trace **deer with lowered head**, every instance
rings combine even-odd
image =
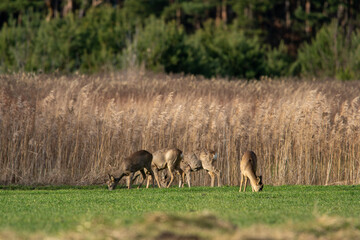
[[[144,181],[146,177],[144,170],[145,169],[149,172],[151,176],[155,176],[151,168],[152,158],[153,160],[153,155],[147,151],[145,150],[141,150],[134,153],[130,156],[126,158],[121,162],[120,169],[120,174],[118,178],[117,178],[110,174],[108,174],[109,178],[107,182],[108,188],[110,190],[114,190],[119,182],[124,176],[128,176],[127,183],[128,189],[130,189],[132,184],[134,174],[136,171],[140,171],[143,178],[142,181],[138,187],[139,188],[140,188]],[[154,177],[153,179],[153,187],[154,185]]]
[[[217,159],[217,154],[215,151],[201,150],[203,151],[192,152],[184,154],[184,159],[180,162],[180,167],[182,171],[182,176],[180,180],[179,187],[183,187],[185,180],[185,175],[189,187],[191,187],[191,180],[190,173],[197,171],[201,169],[205,169],[211,177],[211,187],[214,187],[215,183],[215,175],[217,176],[218,186],[221,186],[220,176],[221,172],[215,166],[215,162]]]
[[[262,178],[262,176],[256,176],[257,161],[257,157],[255,153],[252,151],[246,151],[243,156],[240,162],[241,178],[241,180],[239,192],[241,192],[243,184],[244,184],[244,192],[246,191],[247,181],[249,178],[252,189],[253,192],[257,192],[262,191],[263,187]]]

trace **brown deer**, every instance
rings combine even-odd
[[[117,179],[113,175],[107,174],[109,175],[109,179],[107,183],[109,191],[115,189],[120,180],[125,176],[128,176],[127,184],[129,190],[130,189],[132,184],[133,178],[133,176],[136,171],[140,171],[143,178],[142,181],[138,187],[139,188],[140,188],[144,181],[146,177],[144,170],[144,168],[149,172],[151,176],[155,176],[151,168],[152,158],[153,160],[153,155],[147,151],[143,150],[141,150],[134,153],[130,156],[124,159],[121,164],[120,167],[120,175]],[[154,185],[154,177],[153,179],[153,187]],[[148,189],[148,184],[147,187]]]
[[[153,158],[151,166],[154,173],[155,179],[160,189],[162,187],[159,183],[159,179],[158,172],[166,168],[169,170],[170,176],[170,181],[167,186],[168,189],[172,183],[174,179],[174,173],[177,172],[181,175],[182,172],[180,168],[180,162],[183,158],[183,156],[182,151],[176,148],[171,148],[169,149],[164,149],[156,151],[153,155]],[[147,183],[147,187],[149,184],[150,178],[148,178]]]
[[[246,151],[243,156],[240,162],[241,178],[241,180],[239,192],[241,192],[243,184],[244,182],[244,193],[246,190],[247,182],[248,178],[250,179],[250,183],[252,187],[252,192],[257,192],[262,191],[263,187],[262,178],[262,176],[257,177],[256,174],[257,163],[257,159],[256,154],[252,151]]]
[[[182,177],[179,184],[179,187],[182,187],[185,181],[185,176],[186,174],[187,184],[188,182],[188,187],[191,187],[191,182],[190,173],[193,172],[197,171],[201,169],[205,169],[207,171],[211,178],[211,187],[214,187],[215,179],[215,175],[217,176],[218,184],[218,186],[221,186],[220,174],[221,174],[220,170],[216,169],[215,164],[216,159],[217,161],[217,153],[214,151],[203,150],[201,151],[196,152],[198,153],[191,152],[193,153],[186,153],[183,160],[180,164],[180,167],[183,173],[182,172]]]

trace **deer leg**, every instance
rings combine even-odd
[[[171,185],[174,179],[174,176],[173,171],[174,171],[173,167],[169,166],[168,167],[170,175],[170,181],[168,185],[167,186],[168,189]]]
[[[244,175],[242,173],[241,175],[241,179],[239,192],[243,191],[242,190],[243,183],[244,179]]]
[[[154,181],[154,177],[155,179],[154,174],[154,173],[152,169],[151,168],[150,166],[148,170],[148,171],[150,174],[150,176],[148,176],[147,189],[149,184],[150,179],[151,177],[152,183],[152,187],[154,187],[155,186]]]
[[[247,176],[244,176],[244,192],[246,192],[247,183],[248,181]]]
[[[184,174],[186,173],[182,172],[180,175],[179,182],[179,188],[183,187],[184,183]]]
[[[170,181],[168,185],[167,186],[168,189],[171,185],[174,179],[174,175],[173,172],[170,172]]]
[[[134,174],[135,173],[131,172],[128,177],[128,189],[131,189],[132,183],[133,178]]]
[[[130,189],[130,174],[127,178],[127,181],[126,179],[127,183],[126,182],[128,189]]]
[[[159,181],[158,172],[160,171],[156,168],[158,167],[153,167],[152,169],[153,175],[157,183],[159,188],[161,188],[162,187]],[[154,182],[154,179],[153,180]]]
[[[184,170],[182,173],[182,177],[181,175],[182,179],[182,187],[184,187],[185,181],[185,176],[187,176],[187,174]]]
[[[136,174],[133,179],[133,183],[140,175],[140,174]]]
[[[240,185],[239,192],[241,192],[242,185],[243,179],[243,177],[241,173],[240,180]]]
[[[175,171],[177,172],[177,175],[179,175],[179,188],[183,187],[184,185],[184,179],[183,174],[185,172],[180,169]]]
[[[191,182],[191,178],[190,173],[192,172],[188,171],[186,174],[187,181],[189,189],[191,187],[191,183],[189,182]]]
[[[147,169],[151,169],[151,163],[150,166],[146,166],[144,172],[146,176],[146,188],[150,187],[149,186],[150,180],[151,175],[150,177],[150,171]]]
[[[220,172],[221,174],[220,170],[218,170],[215,172],[217,176],[218,185],[219,187],[223,184],[221,184],[220,176]]]
[[[211,178],[211,187],[214,187],[215,178],[214,174],[215,176],[214,172],[208,172]]]
[[[191,168],[188,166],[187,166],[184,171],[183,180],[184,184],[185,182],[185,176],[186,174],[186,179],[189,189],[191,186]]]
[[[143,168],[142,170],[141,168],[140,172],[142,176],[142,180],[138,187],[138,189],[141,187],[146,178],[146,175]]]
[[[147,181],[146,188],[148,188],[150,184],[150,181],[152,181],[152,187],[155,187],[154,180],[155,179],[154,174],[152,175],[151,176],[150,171],[147,175]]]
[[[151,175],[148,175],[147,177],[147,181],[146,188],[150,187],[149,186],[150,180],[151,177],[152,179]]]

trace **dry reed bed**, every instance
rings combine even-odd
[[[259,160],[258,172],[263,175],[265,184],[358,184],[360,179],[359,161],[360,157],[360,81],[348,82],[326,81],[297,81],[289,79],[280,81],[265,79],[261,81],[228,81],[220,79],[206,80],[194,77],[170,76],[126,72],[99,76],[85,76],[81,75],[65,76],[21,74],[0,76],[0,184],[95,184],[103,182],[108,171],[116,169],[122,158],[139,149],[146,149],[151,152],[166,147],[176,146],[185,151],[201,148],[211,148],[217,150],[220,157],[217,163],[222,172],[223,184],[239,185],[239,160],[244,150],[251,149],[257,153]],[[194,184],[200,185],[209,184],[210,179],[203,170],[194,174]]]

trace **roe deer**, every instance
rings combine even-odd
[[[250,179],[250,183],[252,187],[252,191],[255,192],[261,191],[263,189],[262,176],[257,177],[256,174],[257,163],[257,159],[256,154],[252,151],[246,151],[243,156],[240,162],[241,178],[241,180],[239,192],[241,192],[242,187],[244,182],[244,192],[246,191],[247,181],[248,177]]]
[[[144,168],[149,171],[150,175],[154,176],[154,174],[151,168],[152,158],[153,160],[153,155],[147,151],[143,150],[141,150],[134,153],[130,156],[124,159],[121,164],[120,167],[120,174],[119,178],[115,178],[113,175],[107,174],[109,175],[109,179],[107,183],[109,191],[115,189],[120,180],[125,176],[128,176],[127,185],[128,185],[128,189],[130,189],[132,184],[133,178],[133,176],[136,171],[140,171],[142,175],[143,179],[138,188],[140,188],[144,181],[146,177],[144,170]],[[153,179],[153,187],[154,185],[154,178]]]
[[[214,151],[202,150],[202,151],[195,153],[186,153],[183,160],[180,164],[180,167],[183,173],[182,172],[182,177],[179,184],[179,187],[182,187],[184,183],[185,179],[185,175],[186,175],[187,183],[188,183],[188,187],[191,187],[191,183],[190,173],[201,169],[205,169],[209,174],[211,178],[211,187],[214,187],[215,179],[215,175],[217,175],[218,185],[219,186],[221,186],[220,175],[221,174],[220,170],[216,169],[215,164],[216,159],[217,161],[217,153]]]
[[[168,189],[172,183],[174,179],[174,175],[175,171],[179,173],[181,176],[180,161],[182,160],[183,156],[182,151],[176,148],[172,148],[168,149],[164,149],[156,151],[153,155],[153,158],[151,166],[154,173],[155,179],[160,189],[162,187],[159,183],[159,179],[158,174],[159,170],[164,170],[162,169],[168,168],[170,175],[170,181],[167,186]],[[149,184],[150,178],[148,178],[147,183],[147,187]]]

